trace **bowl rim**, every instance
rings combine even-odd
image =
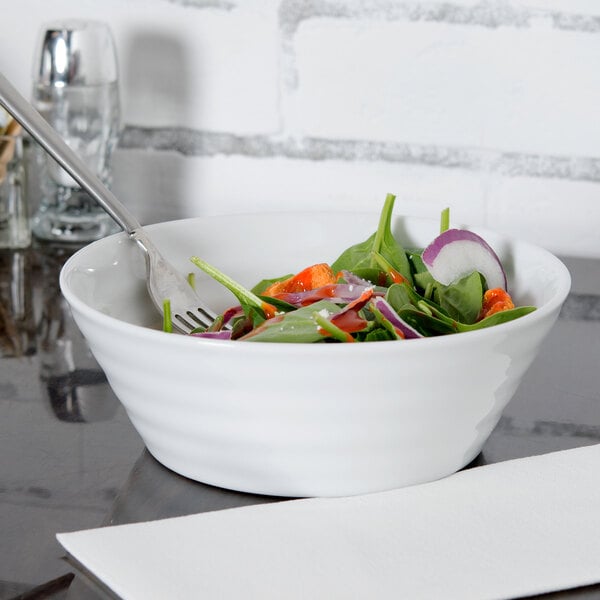
[[[452,227],[466,229],[476,232],[486,239],[486,235],[496,237],[512,246],[516,245],[542,254],[556,270],[558,284],[556,292],[546,303],[530,313],[511,321],[479,330],[418,339],[419,344],[414,340],[404,340],[415,344],[404,350],[406,344],[395,344],[399,351],[421,351],[441,346],[470,343],[478,339],[501,333],[508,335],[525,324],[533,326],[561,307],[571,289],[571,274],[562,261],[548,250],[538,245],[483,227],[452,223]],[[68,278],[75,266],[87,253],[102,245],[114,243],[117,237],[124,241],[130,237],[122,231],[91,243],[79,249],[66,260],[60,271],[59,278],[60,289],[68,304],[91,321],[106,328],[131,334],[140,339],[154,340],[177,347],[194,344],[211,348],[236,348],[240,350],[249,346],[238,341],[201,338],[182,334],[173,334],[148,327],[127,322],[91,307],[77,296],[69,287]],[[144,226],[149,232],[164,226],[174,226],[181,222],[227,220],[233,218],[263,217],[267,218],[275,216],[291,218],[295,215],[333,217],[342,214],[370,217],[379,215],[371,211],[327,211],[285,211],[257,213],[238,213],[230,215],[206,215],[165,221]],[[325,352],[330,353],[356,352],[358,347],[368,346],[370,354],[384,351],[389,353],[390,344],[400,340],[389,340],[371,344],[311,344],[296,342],[257,342],[251,345],[254,352],[272,352],[274,347],[286,345],[286,352]],[[439,224],[435,219],[408,215],[395,215],[398,219]]]

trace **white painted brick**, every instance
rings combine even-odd
[[[115,191],[145,223],[203,215],[305,210],[378,211],[387,192],[397,194],[396,211],[401,214],[438,219],[442,209],[449,205],[453,223],[483,226],[542,246],[559,255],[600,257],[600,240],[597,229],[600,218],[599,187],[597,183],[526,177],[506,177],[497,174],[458,169],[375,162],[317,161],[229,156],[186,158],[171,152],[119,151],[115,158]]]
[[[541,246],[559,255],[600,258],[600,235],[597,228],[600,223],[600,185],[592,182],[520,177],[513,178],[490,176],[487,198],[487,226],[512,236],[524,239]]]
[[[371,161],[358,151],[359,160],[315,160],[243,155],[186,158],[173,152],[118,150],[115,159],[115,191],[145,223],[202,214],[303,209],[378,210],[387,191],[398,194],[397,211],[436,218],[443,207],[450,205],[454,222],[484,225],[538,243],[559,254],[600,257],[597,226],[600,222],[599,183],[568,180],[573,177],[595,177],[595,165],[588,161],[562,172],[562,179],[509,176],[510,171],[527,172],[527,154],[560,155],[577,162],[579,156],[600,157],[600,69],[595,68],[600,50],[600,4],[595,0],[514,0],[510,2],[470,0],[422,4],[433,9],[431,20],[409,17],[385,21],[386,9],[420,4],[377,0],[379,21],[370,16],[358,0],[338,4],[357,8],[352,18],[306,18],[292,37],[283,13],[281,39],[277,21],[279,0],[217,0],[209,7],[183,0],[24,0],[11,3],[7,19],[22,26],[4,28],[0,41],[0,69],[29,96],[35,39],[41,23],[60,17],[96,18],[108,21],[116,37],[121,66],[124,121],[132,125],[227,132],[228,153],[253,144],[242,136],[258,133],[258,147],[278,150],[277,141],[294,138],[298,145],[311,145],[303,137],[331,138],[325,147],[336,152],[335,139],[399,142],[415,164]],[[464,152],[463,169],[418,164],[418,160],[447,164]],[[298,89],[286,87],[291,80],[288,68],[296,70]],[[317,13],[325,6],[316,1],[308,6]],[[456,8],[463,24],[451,23]],[[282,2],[282,8],[293,11],[293,2]],[[482,25],[491,14],[494,26]],[[525,15],[527,24],[512,25]],[[280,113],[280,92],[286,113]],[[485,171],[488,158],[492,172]]]
[[[0,69],[29,98],[36,38],[43,23],[65,18],[97,19],[109,22],[115,38],[120,63],[123,116],[124,123],[148,126],[179,126],[199,129],[235,131],[239,133],[271,133],[279,129],[278,38],[276,15],[272,1],[250,0],[231,10],[193,7],[164,0],[107,0],[99,1],[59,0],[20,0],[11,4],[10,19],[20,27],[5,27],[0,38]]]
[[[309,19],[300,25],[294,40],[298,87],[289,97],[286,106],[289,128],[298,135],[385,140],[476,147],[534,153],[567,154],[596,156],[600,154],[600,120],[596,116],[600,102],[600,71],[591,57],[600,55],[600,35],[551,28],[546,22],[530,27],[488,27],[431,22],[322,19]]]
[[[454,221],[481,224],[485,221],[484,188],[480,177],[475,173],[458,169],[439,169],[415,165],[401,165],[386,163],[293,160],[282,158],[259,159],[238,156],[206,158],[184,158],[174,153],[119,150],[115,157],[115,191],[145,223],[202,215],[254,212],[313,210],[369,211],[378,212],[388,191],[397,195],[396,209],[399,213],[438,219],[442,209],[450,205]]]

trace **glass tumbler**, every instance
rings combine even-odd
[[[36,276],[41,277],[42,287],[39,318],[37,324],[37,347],[40,369],[40,380],[51,411],[59,420],[69,422],[92,422],[110,420],[118,408],[118,401],[110,389],[105,375],[92,354],[88,344],[74,321],[70,308],[60,290],[59,283],[60,271],[65,262],[80,246],[72,244],[62,244],[54,243],[45,247],[45,251],[40,257],[40,271]]]
[[[93,21],[68,21],[44,26],[37,50],[38,64],[34,76],[33,105],[107,186],[111,184],[111,157],[118,140],[120,125],[120,110],[117,57],[111,31],[105,23]],[[44,156],[33,161],[44,173],[39,177],[40,193],[39,207],[34,216],[32,227],[34,235],[39,239],[63,242],[88,242],[121,230],[108,215],[50,156]]]
[[[34,313],[32,280],[34,276],[32,255],[29,249],[3,249],[0,253],[0,357],[13,357],[30,356],[36,353],[36,327]]]
[[[31,236],[27,204],[26,183],[23,154],[23,143],[20,126],[13,120],[5,130],[0,132],[0,249],[14,249],[25,248],[30,245]]]

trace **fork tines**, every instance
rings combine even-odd
[[[173,316],[178,322],[178,323],[190,331],[198,327],[207,328],[211,326],[217,317],[212,312],[202,308],[203,307],[198,307],[196,312],[190,310],[186,311],[184,315],[178,313]]]

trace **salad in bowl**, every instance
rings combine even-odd
[[[447,211],[439,220],[392,215],[394,199],[388,196],[381,212],[283,212],[197,217],[146,226],[159,250],[183,274],[194,273],[192,282],[205,302],[222,314],[213,327],[190,334],[166,333],[172,324],[160,317],[147,291],[143,256],[124,232],[84,246],[65,263],[60,276],[61,288],[74,317],[111,386],[151,454],[165,466],[191,479],[230,489],[279,496],[335,496],[370,493],[439,479],[465,466],[479,454],[551,330],[569,290],[570,276],[563,263],[545,249],[481,228],[449,227]]]
[[[405,249],[393,234],[391,227],[395,195],[388,194],[382,209],[377,230],[366,240],[346,249],[331,263],[316,263],[298,272],[260,281],[251,289],[246,288],[201,258],[194,256],[190,261],[230,290],[240,302],[222,313],[210,328],[194,328],[191,335],[204,338],[261,342],[348,343],[415,339],[477,330],[513,320],[535,310],[533,306],[515,306],[509,292],[506,274],[498,256],[482,237],[469,230],[449,228],[449,209],[442,211],[439,235],[424,248]],[[173,331],[168,299],[164,299],[164,331]]]

